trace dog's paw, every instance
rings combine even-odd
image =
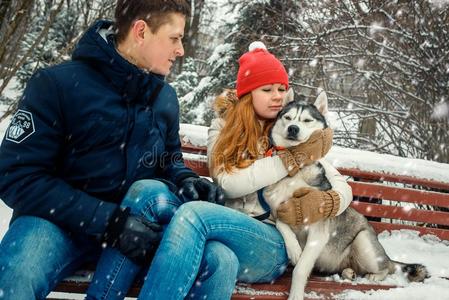
[[[356,276],[356,274],[354,270],[350,268],[346,268],[342,271],[341,275],[344,279],[353,280],[355,280]]]
[[[388,269],[384,269],[386,270],[379,271],[378,273],[369,273],[365,275],[365,278],[369,279],[367,280],[378,282],[384,280],[388,274]]]
[[[289,298],[288,296],[288,300],[303,300],[304,298],[304,294],[300,293],[290,293]]]
[[[290,261],[293,266],[297,266],[296,265],[299,261],[301,254],[302,251],[301,248],[297,249],[291,249],[287,248],[287,254]]]

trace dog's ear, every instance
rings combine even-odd
[[[289,88],[283,100],[283,106],[284,106],[293,101],[294,99],[294,92],[292,88]]]
[[[327,94],[323,91],[322,91],[315,100],[314,105],[319,110],[322,115],[326,115],[328,112],[328,101]]]

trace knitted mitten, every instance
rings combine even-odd
[[[334,190],[322,191],[308,187],[297,189],[289,200],[281,204],[277,210],[277,218],[289,225],[293,226],[313,223],[322,219],[335,216],[339,209],[340,205],[340,197]]]
[[[300,144],[296,146],[288,148],[284,150],[280,150],[278,154],[288,172],[288,176],[293,176],[303,167],[311,164],[315,161],[320,159],[326,155],[329,151],[332,145],[333,135],[333,130],[330,128],[326,128],[322,130],[315,130],[309,138],[306,143]]]

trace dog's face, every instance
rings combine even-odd
[[[327,113],[328,104],[326,92],[321,92],[313,105],[303,102],[294,100],[292,96],[292,91],[289,91],[286,100],[287,103],[279,113],[271,132],[271,138],[274,145],[288,148],[306,142],[314,131],[328,127],[326,121],[325,116]]]

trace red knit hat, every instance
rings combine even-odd
[[[249,51],[241,56],[239,60],[239,67],[236,86],[237,91],[237,95],[239,98],[249,92],[263,85],[278,83],[285,85],[288,90],[288,75],[283,65],[274,55],[267,51],[265,45],[261,42],[252,42],[249,47]]]

